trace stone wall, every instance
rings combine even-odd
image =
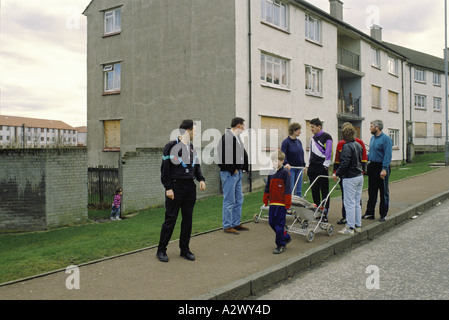
[[[43,230],[80,223],[87,221],[87,152],[85,148],[78,149],[0,149],[0,232],[17,232]]]

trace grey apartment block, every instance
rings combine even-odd
[[[89,166],[105,165],[118,167],[119,158],[127,152],[142,148],[163,147],[168,140],[172,131],[177,128],[183,119],[201,120],[203,128],[217,128],[223,132],[236,113],[235,98],[236,59],[235,40],[235,0],[135,0],[131,1],[115,0],[96,0],[91,2],[84,12],[88,21],[87,66],[87,110]],[[104,66],[121,64],[120,89],[111,93],[105,93]],[[120,7],[121,29],[111,35],[105,34],[105,12]],[[118,121],[119,126],[114,133],[117,146],[107,145],[105,127],[108,121]]]

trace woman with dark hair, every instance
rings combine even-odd
[[[298,167],[305,167],[304,154],[303,146],[301,142],[298,138],[301,133],[301,125],[296,122],[289,125],[289,136],[283,141],[281,146],[281,150],[285,155],[285,159],[283,164],[285,168],[290,171],[291,177],[291,186],[292,192],[294,187],[296,182],[297,182],[295,195],[302,197],[302,190],[303,176],[302,171],[304,170]]]

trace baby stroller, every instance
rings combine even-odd
[[[319,206],[316,205],[305,200],[306,195],[319,178],[330,179],[333,177],[321,175],[316,178],[311,184],[302,197],[292,195],[291,215],[294,219],[290,225],[286,225],[286,229],[290,232],[299,234],[305,236],[308,242],[313,242],[316,233],[325,231],[330,237],[333,233],[334,228],[333,225],[323,220],[325,217],[324,209],[332,193],[339,183],[340,179],[338,179],[328,194],[326,198],[322,200]],[[262,212],[270,210],[268,206],[261,206],[260,212],[254,216],[254,221],[256,223],[260,220],[268,220],[267,215],[262,216]],[[294,190],[299,180],[299,176],[295,184]]]

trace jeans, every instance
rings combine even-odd
[[[361,198],[363,186],[363,175],[351,178],[343,178],[344,205],[346,212],[346,219],[347,221],[346,225],[352,228],[356,227],[361,227]]]
[[[300,175],[298,182],[296,186],[296,192],[293,194],[301,197],[302,195],[302,190],[303,176],[302,171],[303,173],[303,169],[301,169],[291,168],[289,172],[290,172],[291,176],[291,180],[292,192],[294,187],[299,175]]]
[[[111,215],[110,213],[110,218],[120,218],[120,206],[112,206]]]
[[[242,181],[242,171],[238,169],[238,172],[232,175],[229,171],[220,171],[220,176],[222,184],[223,196],[223,229],[239,226],[241,223],[241,217],[243,200]]]

